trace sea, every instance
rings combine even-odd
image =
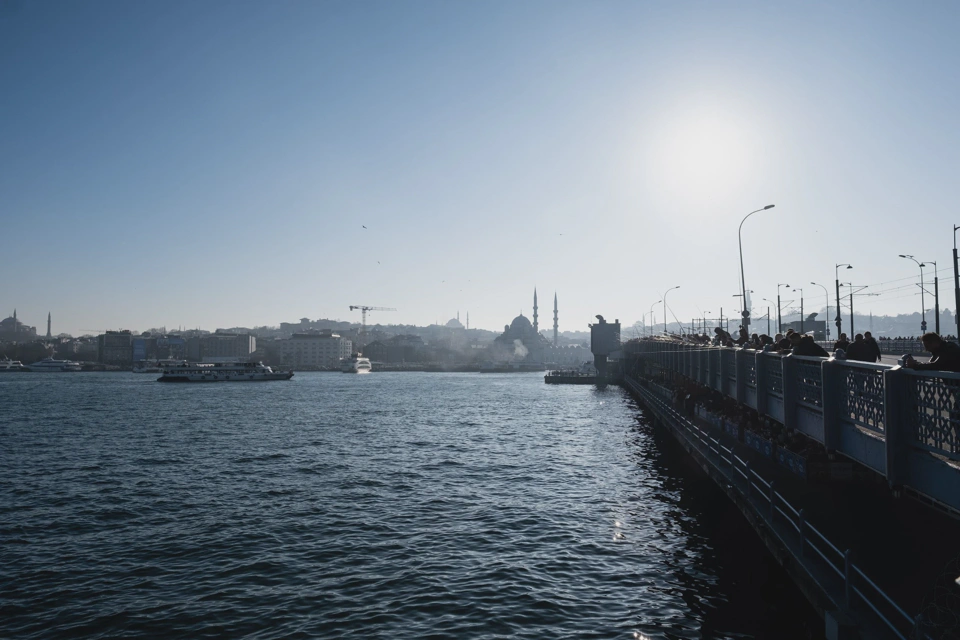
[[[292,380],[257,383],[161,384],[149,373],[17,373],[0,375],[0,638],[631,638],[820,638],[822,623],[734,506],[620,387],[544,385],[542,374],[414,373],[297,373]]]

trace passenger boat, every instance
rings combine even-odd
[[[161,375],[157,380],[161,382],[199,382],[254,381],[288,380],[294,376],[293,372],[287,371],[276,371],[261,362],[247,362],[187,363],[183,362],[164,367]]]
[[[349,358],[345,358],[341,360],[341,371],[344,373],[369,373],[372,367],[369,358],[364,357],[359,353],[355,353]]]
[[[28,366],[29,370],[33,372],[76,372],[81,371],[81,365],[77,362],[66,360],[57,360],[49,357]]]
[[[186,364],[186,361],[182,360],[140,360],[133,366],[132,371],[134,373],[161,373],[164,369],[181,364]]]
[[[20,361],[14,361],[8,358],[0,360],[0,373],[5,372],[13,372],[28,371],[28,368],[23,365]]]

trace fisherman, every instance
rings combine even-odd
[[[952,342],[945,341],[937,334],[932,331],[923,335],[920,339],[925,349],[933,355],[927,363],[918,362],[910,355],[906,355],[904,367],[922,371],[939,371],[960,372],[960,346]]]

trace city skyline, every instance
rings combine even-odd
[[[4,305],[32,311],[25,323],[42,328],[42,315],[52,310],[55,333],[114,327],[275,325],[304,315],[358,321],[347,309],[359,303],[398,308],[386,321],[424,326],[470,308],[472,326],[496,330],[528,304],[530,289],[562,292],[561,328],[582,331],[598,312],[631,326],[671,287],[670,306],[680,320],[736,310],[740,281],[737,226],[748,211],[776,204],[745,223],[742,236],[746,286],[759,298],[775,298],[777,282],[809,287],[808,305],[824,308],[823,292],[807,282],[826,284],[834,310],[834,264],[853,263],[843,278],[881,295],[857,301],[859,311],[890,315],[920,311],[917,267],[899,254],[938,262],[942,309],[953,309],[951,256],[960,136],[953,124],[960,92],[949,79],[960,54],[955,37],[960,8],[948,3],[909,6],[810,5],[780,8],[753,1],[735,5],[604,3],[367,4],[103,3],[87,6],[6,3],[0,13],[0,136],[0,174],[7,259],[18,271],[0,290]]]

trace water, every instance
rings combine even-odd
[[[166,636],[196,637],[677,638],[806,637],[821,624],[736,510],[619,389],[545,385],[537,374],[298,374],[290,383],[159,385],[150,374],[75,374],[7,374],[0,381],[0,636],[23,638]]]

